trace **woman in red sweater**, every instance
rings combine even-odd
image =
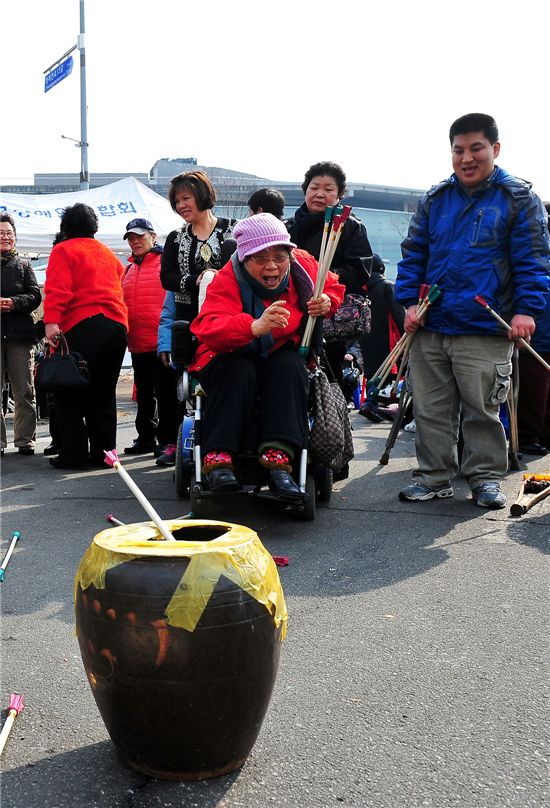
[[[61,221],[59,238],[51,253],[46,272],[44,310],[46,341],[55,345],[61,331],[65,335],[70,349],[79,352],[88,363],[92,383],[84,394],[79,391],[55,394],[55,403],[61,435],[61,452],[49,461],[52,466],[63,469],[85,468],[89,466],[104,467],[104,451],[116,448],[116,386],[126,349],[128,321],[121,285],[124,267],[112,251],[94,238],[99,224],[94,210],[82,202],[65,209]]]

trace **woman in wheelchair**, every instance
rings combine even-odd
[[[306,361],[298,351],[308,314],[314,316],[331,316],[341,303],[345,291],[335,274],[329,272],[323,294],[312,298],[318,263],[307,253],[298,250],[299,261],[293,254],[294,245],[283,223],[270,214],[262,213],[243,220],[235,226],[233,235],[237,243],[237,251],[211,283],[203,305],[191,328],[199,343],[191,370],[195,372],[206,395],[202,425],[203,469],[209,489],[213,491],[234,491],[241,487],[235,475],[234,459],[241,450],[256,401],[260,401],[258,462],[268,470],[268,486],[273,495],[290,502],[300,500],[301,492],[292,475],[292,464],[295,453],[307,446],[308,424],[307,410],[309,381]]]

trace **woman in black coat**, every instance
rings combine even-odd
[[[36,278],[29,261],[20,258],[15,248],[16,240],[16,230],[13,218],[4,212],[0,217],[0,258],[1,262],[0,285],[0,320],[1,332],[0,377],[3,386],[6,373],[11,387],[14,403],[14,443],[20,455],[33,455],[35,446],[37,422],[34,383],[34,354],[37,341],[37,331],[31,314],[41,303],[41,294]],[[7,438],[4,411],[1,407],[1,454],[7,446]]]
[[[311,166],[306,173],[302,184],[305,200],[287,224],[292,241],[318,259],[320,251],[326,208],[339,204],[346,191],[346,175],[338,164],[331,162],[320,162]],[[362,222],[352,213],[345,223],[330,269],[338,275],[341,283],[345,285],[347,294],[351,293],[365,295],[372,264],[372,251],[368,238],[366,229]],[[331,369],[336,379],[342,382],[342,363],[347,348],[343,341],[335,341],[327,345],[326,352]]]

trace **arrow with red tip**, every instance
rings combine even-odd
[[[104,450],[105,462],[116,470],[153,521],[166,541],[175,541],[174,537],[168,530],[163,521],[141,490],[122,466],[117,453],[115,449],[108,451]]]
[[[512,329],[511,325],[509,324],[493,309],[489,305],[481,295],[476,295],[473,300],[483,307],[504,327],[510,332]],[[521,343],[545,368],[550,371],[550,366],[531,346],[527,340],[518,337],[517,342]]]

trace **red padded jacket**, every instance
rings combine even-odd
[[[124,299],[128,309],[128,321],[129,325],[128,342],[128,348],[131,353],[157,352],[158,330],[160,315],[166,292],[160,283],[161,250],[152,250],[146,254],[142,262],[138,264],[130,257],[126,274],[123,280],[123,289]]]

